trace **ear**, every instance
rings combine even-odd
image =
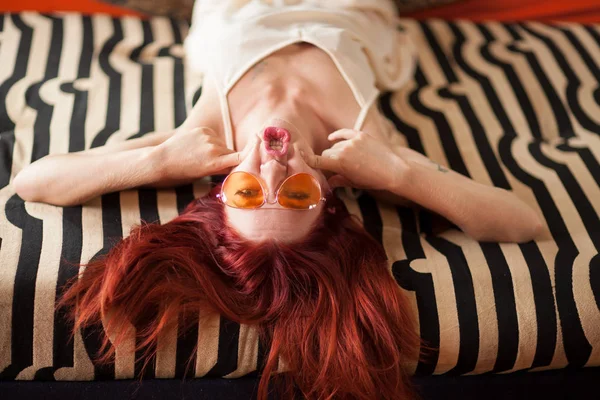
[[[341,175],[337,174],[335,175],[334,175],[328,179],[328,183],[332,190],[333,189],[339,187],[350,187],[354,186],[349,180]]]

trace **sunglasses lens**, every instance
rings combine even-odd
[[[312,175],[305,173],[300,173],[289,178],[283,183],[279,191],[278,201],[281,206],[294,209],[310,209],[314,207],[319,203],[321,196],[320,186],[317,180]]]
[[[252,175],[242,171],[238,171],[229,175],[223,184],[222,190],[223,200],[227,205],[237,208],[251,209],[260,207],[264,201],[264,194],[261,186],[258,180]]]

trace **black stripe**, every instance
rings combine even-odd
[[[512,189],[504,172],[502,169],[485,130],[483,126],[477,117],[467,97],[463,95],[456,95],[448,91],[447,98],[455,100],[458,104],[465,117],[473,136],[479,154],[494,185],[508,190]],[[457,65],[468,75],[478,82],[486,94],[486,97],[489,102],[496,102],[492,108],[498,109],[501,108],[501,103],[488,79],[469,66],[462,53],[466,40],[463,34],[454,23],[447,23],[457,39],[452,49],[452,53]],[[445,96],[446,93],[441,92],[440,95]]]
[[[13,367],[19,366],[23,368],[33,364],[34,309],[36,280],[41,253],[43,225],[43,221],[29,215],[24,206],[24,201],[14,194],[6,205],[6,216],[15,226],[19,226],[23,231],[22,245],[14,283],[12,326],[12,338],[13,354]],[[49,127],[52,114],[53,106],[46,104],[39,96],[39,90],[43,83],[57,76],[62,46],[62,21],[55,18],[50,18],[52,23],[52,33],[49,51],[44,76],[41,81],[29,87],[25,93],[27,105],[38,111],[34,124],[34,138],[32,158],[32,162],[48,154],[49,144]],[[25,237],[30,235],[34,237]]]
[[[15,141],[15,135],[13,130],[5,132],[0,132],[0,188],[6,187],[9,183],[12,167],[12,158]]]
[[[20,30],[20,38],[13,72],[5,81],[0,84],[0,188],[7,186],[11,177],[13,153],[15,138],[14,134],[15,122],[10,119],[7,110],[7,106],[6,97],[13,85],[24,77],[26,73],[29,61],[32,42],[33,29],[22,21],[19,15],[13,14],[7,15],[0,19],[10,18],[16,29]]]
[[[178,211],[179,214],[182,214],[184,210],[194,199],[193,184],[189,184],[181,186],[175,188],[176,194],[176,199]]]
[[[382,94],[379,100],[379,105],[385,117],[392,121],[397,130],[406,136],[408,147],[426,156],[424,148],[417,129],[414,127],[408,124],[398,115],[394,111],[391,104],[391,99],[394,94],[391,92],[387,92]],[[410,93],[410,97],[414,96],[417,92],[418,88],[414,88]]]
[[[81,257],[83,242],[82,205],[72,207],[64,207],[62,223],[63,228],[61,258],[58,272],[56,292],[56,298],[59,299],[67,288],[65,283],[78,273],[77,269],[69,266],[67,262],[76,264],[81,262]],[[69,152],[84,150],[85,146],[85,120],[87,113],[87,91],[79,91],[73,86],[73,82],[68,82],[61,85],[61,90],[74,95],[74,100],[69,131]],[[55,315],[53,364],[55,369],[74,366],[74,342],[68,340],[73,324],[64,318],[65,310],[61,310]],[[80,20],[83,32],[78,72],[75,81],[90,78],[90,67],[93,55],[93,33],[90,17],[82,16]]]
[[[427,90],[432,88],[432,84],[427,81],[421,68],[418,65],[415,72],[415,79],[419,89],[410,100],[411,105],[415,110],[423,115],[431,118],[435,125],[441,143],[444,149],[450,168],[459,173],[470,178],[471,177],[464,162],[454,135],[447,135],[446,132],[453,132],[443,112],[426,107],[421,100],[423,89]],[[448,83],[453,83],[457,81],[456,77],[448,64],[447,59],[426,22],[419,22],[424,35],[441,68],[445,75]],[[438,96],[444,88],[440,88],[435,92]]]
[[[113,34],[104,44],[98,56],[98,61],[102,70],[107,76],[109,80],[109,84],[106,115],[106,123],[103,129],[96,135],[92,141],[91,148],[102,146],[106,143],[108,139],[120,126],[121,102],[121,87],[122,79],[121,74],[110,65],[109,57],[118,43],[123,39],[123,31],[120,20],[116,18],[112,18]]]
[[[582,222],[586,229],[590,239],[593,243],[596,250],[600,250],[600,237],[594,233],[600,232],[600,218],[578,182],[576,178],[567,165],[560,163],[549,158],[544,155],[540,147],[532,142],[529,147],[533,156],[540,164],[556,171],[557,174],[564,186],[565,190],[569,195],[581,218]]]
[[[78,275],[78,269],[69,265],[68,263],[77,263],[81,262],[81,257],[83,238],[82,215],[82,206],[63,207],[63,218],[62,222],[63,226],[61,258],[58,271],[56,293],[56,299],[61,298],[63,293],[68,289],[66,283],[71,277]],[[61,310],[55,314],[54,322],[53,365],[55,369],[74,366],[74,342],[69,340],[69,336],[74,324],[65,318],[65,310]]]
[[[504,255],[498,243],[479,243],[491,273],[498,327],[498,349],[496,361],[494,365],[493,372],[505,371],[513,368],[517,358],[519,339],[519,328],[516,310],[516,302],[514,293],[513,278]]]
[[[590,264],[590,284],[593,292],[597,307],[600,309],[600,254],[597,254],[591,259]]]
[[[6,97],[11,87],[18,81],[25,77],[29,62],[33,33],[33,28],[23,22],[20,16],[16,14],[4,15],[4,18],[10,18],[16,29],[20,31],[20,37],[17,54],[14,67],[13,72],[0,86],[0,118],[0,132],[5,132],[14,130],[15,125],[8,115],[6,105]]]
[[[174,82],[174,115],[175,127],[180,126],[185,121],[187,113],[186,108],[184,72],[184,60],[180,57],[172,56],[174,60]],[[182,39],[181,28],[176,20],[170,19],[175,44],[182,44],[183,40]]]
[[[600,67],[596,64],[587,50],[582,44],[576,35],[572,32],[570,28],[559,26],[552,24],[548,24],[547,27],[554,29],[562,33],[576,50],[579,55],[592,74],[596,79],[596,80],[600,81]],[[582,27],[583,29],[588,28],[590,27]]]
[[[50,381],[55,382],[56,380],[53,375],[55,369],[52,367],[44,367],[37,369],[32,380],[39,381],[46,381],[46,382]]]
[[[154,110],[156,106],[154,94],[154,78],[155,71],[152,63],[148,63],[140,59],[140,55],[145,48],[154,41],[154,36],[151,25],[149,20],[140,20],[143,34],[143,39],[141,44],[132,50],[129,57],[132,62],[139,64],[141,69],[140,96],[140,110],[139,121],[140,129],[138,133],[131,135],[128,139],[140,137],[147,133],[155,130],[155,115]],[[149,188],[138,190],[139,206],[141,220],[149,223],[159,221],[157,194],[156,189]],[[155,344],[148,348],[137,351],[135,355],[136,359],[134,375],[138,378],[141,374],[144,363],[148,361],[143,377],[147,379],[155,377],[156,359],[156,355],[154,355],[148,360],[142,358],[144,350],[153,351],[157,349]],[[141,339],[136,336],[136,347],[140,345]]]
[[[555,302],[549,270],[536,243],[530,242],[527,247],[520,245],[525,260],[530,273],[534,298],[538,332],[536,352],[534,363],[548,361],[548,366],[555,351],[557,330],[557,326]],[[514,136],[504,135],[499,142],[499,153],[503,163],[514,176],[532,189],[533,193],[554,238],[560,237],[558,232],[568,233],[559,211],[543,181],[530,175],[520,167],[511,152],[512,144],[515,138]],[[504,123],[510,123],[506,119]],[[532,365],[532,367],[541,365]]]
[[[596,182],[600,187],[600,165],[599,161],[595,158],[593,154],[589,148],[574,147],[570,145],[568,141],[564,141],[566,142],[557,146],[556,145],[556,149],[566,152],[574,152],[578,153],[578,154],[588,170],[589,170],[591,176]]]
[[[272,337],[269,335],[266,336],[268,337],[264,338],[259,337],[257,356],[257,362],[256,369],[245,376],[249,377],[258,378],[263,371],[266,365],[268,358],[268,353],[270,352],[272,345]]]
[[[81,329],[81,333],[85,350],[90,357],[94,367],[94,380],[115,380],[115,366],[114,361],[104,364],[96,363],[95,358],[99,355],[100,346],[106,335],[102,323],[96,323],[98,324]],[[112,246],[105,246],[97,252],[89,261],[94,261],[100,257],[106,255]]]
[[[142,43],[131,51],[129,58],[133,63],[139,64],[141,70],[141,74],[140,112],[139,119],[140,131],[128,137],[130,139],[140,137],[147,133],[155,130],[155,126],[154,121],[155,117],[154,112],[155,103],[154,94],[154,80],[153,78],[155,71],[152,63],[148,63],[140,60],[140,56],[144,48],[154,41],[153,34],[149,20],[140,20],[142,27],[143,35],[143,39]]]
[[[573,292],[573,262],[579,252],[567,230],[566,235],[557,240],[559,250],[556,256],[555,271],[556,297],[563,334],[566,355],[570,365],[574,367],[583,366],[587,361],[591,353],[591,346],[586,337],[582,327]],[[599,238],[593,232],[600,232],[600,221],[595,211],[579,185],[567,166],[554,161],[546,157],[538,146],[530,144],[529,148],[534,158],[542,165],[554,170],[563,184],[581,218],[592,241],[597,249],[599,248],[598,242]]]
[[[183,320],[183,314],[181,313],[179,317],[178,326],[179,326],[176,349],[176,363],[175,378],[193,378],[195,375],[195,362],[198,355],[193,353],[198,341],[198,315],[194,318],[190,329],[184,330],[182,328],[185,323]]]
[[[435,35],[432,31],[429,25],[442,24],[442,21],[433,23],[429,22],[421,22],[419,23],[431,49],[435,56],[440,68],[444,74],[448,83],[453,83],[460,82],[452,67],[453,61],[449,56],[445,54],[442,48]]]
[[[184,69],[183,58],[173,56],[174,62],[174,106],[175,127],[179,126],[185,121],[187,114],[185,92]],[[181,214],[184,210],[194,199],[193,184],[180,186],[175,189],[176,193],[178,213]],[[171,25],[174,37],[174,44],[182,44],[183,40],[181,32],[181,29],[176,20],[171,19]]]
[[[435,349],[427,353],[421,352],[420,359],[414,376],[428,376],[434,372],[439,357],[440,335],[440,324],[432,275],[428,273],[419,273],[410,267],[411,261],[418,259],[426,259],[421,243],[414,211],[405,207],[397,207],[397,212],[401,222],[402,232],[402,244],[408,259],[395,261],[392,266],[392,273],[399,285],[406,290],[415,292],[417,303],[417,310],[419,318],[420,336],[427,346]]]
[[[506,79],[515,95],[514,97],[518,102],[519,106],[526,118],[531,133],[534,138],[543,140],[542,133],[538,118],[534,109],[532,103],[520,77],[516,72],[512,65],[501,61],[491,54],[490,50],[492,43],[496,43],[496,39],[492,36],[487,27],[483,24],[475,24],[484,38],[486,38],[486,42],[481,47],[481,54],[484,59],[493,65],[500,67],[506,76]],[[517,133],[512,125],[508,116],[500,99],[496,96],[494,91],[489,91],[484,88],[487,94],[491,94],[495,95],[490,99],[490,104],[495,114],[500,117],[499,121],[504,131],[509,132]]]
[[[425,117],[429,117],[435,125],[437,134],[442,145],[450,168],[455,171],[465,176],[470,177],[454,136],[452,135],[445,135],[444,132],[452,132],[444,113],[426,107],[421,100],[422,93],[430,88],[430,84],[427,81],[423,72],[418,65],[415,74],[415,79],[417,83],[417,89],[410,97],[410,104],[415,111],[421,114]]]
[[[452,369],[445,373],[447,375],[458,375],[470,372],[475,368],[477,362],[479,349],[479,320],[476,306],[473,279],[468,264],[461,247],[440,237],[427,237],[428,243],[447,258],[452,277],[457,308],[459,336],[460,338],[458,359],[456,365]]]
[[[222,377],[235,371],[238,367],[238,360],[240,324],[230,320],[221,315],[220,319],[218,353],[218,359],[214,366],[208,371],[205,377]]]
[[[6,219],[16,227],[22,229],[22,238],[17,268],[14,280],[12,310],[11,351],[11,364],[0,375],[0,379],[15,379],[19,372],[33,364],[34,305],[35,298],[36,278],[39,266],[43,233],[43,221],[32,216],[27,213],[24,202],[20,197],[15,194],[8,199],[5,208]]]
[[[87,115],[88,94],[87,90],[79,90],[74,87],[74,82],[85,82],[90,76],[91,64],[94,57],[94,42],[92,22],[89,16],[81,16],[83,32],[81,52],[77,77],[73,83],[65,83],[60,87],[64,92],[74,94],[74,101],[69,130],[69,152],[75,152],[85,150],[85,123]]]
[[[532,287],[535,304],[535,310],[537,326],[536,351],[531,367],[532,368],[550,365],[553,357],[557,342],[557,325],[556,306],[549,271],[538,245],[534,242],[519,244],[531,276]]]
[[[113,34],[104,44],[98,56],[99,65],[109,79],[109,85],[105,127],[93,138],[91,148],[105,145],[108,138],[119,128],[121,108],[121,75],[110,64],[109,56],[113,51],[118,42],[124,38],[120,19],[112,18]],[[98,254],[108,253],[123,237],[120,203],[120,192],[115,192],[102,195],[101,200],[102,208],[103,248]],[[106,334],[100,326],[85,329],[82,333],[84,337],[84,343],[88,354],[96,354],[102,339]],[[94,362],[95,375],[96,379],[115,379],[115,366],[114,361],[106,365],[99,365]]]
[[[578,120],[582,127],[592,132],[600,132],[600,125],[590,118],[582,108],[579,102],[578,92],[581,87],[581,81],[570,65],[565,56],[560,50],[558,46],[551,40],[544,35],[528,27],[526,23],[520,23],[519,27],[538,39],[546,45],[554,57],[559,67],[562,71],[567,79],[566,96],[566,100],[570,108],[571,114]]]
[[[192,106],[194,106],[196,104],[200,97],[202,92],[202,86],[200,86],[194,93],[192,100]]]
[[[39,17],[42,18],[48,18],[52,23],[52,30],[49,50],[45,73],[43,79],[29,87],[25,94],[27,104],[33,109],[37,110],[37,114],[34,125],[34,136],[31,163],[49,154],[50,136],[50,124],[54,108],[54,105],[47,104],[40,96],[40,88],[48,81],[57,77],[62,49],[63,37],[63,23],[62,19],[53,17]]]
[[[486,259],[490,270],[494,292],[498,325],[498,356],[493,370],[497,372],[512,369],[518,354],[519,330],[515,297],[511,273],[503,253],[497,243],[481,243],[482,251]],[[489,174],[494,186],[508,190],[512,189],[491,146],[484,128],[479,121],[465,96],[453,96],[457,101],[468,122],[479,152]],[[453,48],[453,53],[456,64],[481,85],[492,108],[497,111],[502,109],[502,104],[488,78],[479,73],[469,66],[462,52],[465,41],[465,36],[455,23],[447,23],[457,39]]]
[[[369,195],[365,192],[364,192],[358,197],[357,202],[363,218],[363,224],[366,231],[381,245],[383,241],[383,224],[377,203],[374,198]]]
[[[120,193],[117,192],[101,195],[103,238],[103,248],[91,259],[94,259],[103,254],[107,254],[122,238],[122,224],[120,204]],[[103,329],[101,324],[97,327],[91,327],[83,330],[82,332],[86,349],[89,354],[97,354],[102,339],[106,334]],[[94,362],[95,375],[96,379],[114,379],[115,373],[115,366],[114,361],[106,365],[101,365]]]
[[[511,274],[503,254],[497,244],[483,243],[481,247],[490,269],[496,302],[496,308],[499,334],[498,341],[499,350],[494,369],[500,371],[512,368],[517,357],[519,333],[516,306]],[[500,165],[487,136],[485,130],[471,106],[468,98],[463,95],[457,95],[446,89],[440,89],[440,96],[456,101],[462,112],[471,131],[479,153],[494,186],[510,190],[510,185]],[[455,62],[451,64],[461,68],[480,83],[488,98],[496,99],[495,107],[500,107],[500,102],[496,97],[493,89],[488,79],[484,77],[468,65],[462,53],[465,37],[455,24],[447,23],[456,39],[452,48],[452,54]],[[471,347],[467,349],[462,346],[464,342],[471,343],[474,339],[479,344],[479,333],[474,337],[464,337],[463,334],[472,335],[478,330],[478,326],[470,326],[468,330],[461,322],[460,338],[461,348],[457,365],[449,374],[470,372],[469,368],[475,368],[478,355]],[[459,299],[464,289],[456,289],[459,318],[463,317],[465,322],[474,320],[478,323],[476,309],[462,305]],[[454,70],[444,72],[449,79],[455,75]],[[445,65],[451,69],[450,63],[438,60],[441,65]],[[471,317],[467,318],[461,315],[465,313],[470,313]],[[463,354],[463,349],[468,350],[469,354]],[[453,273],[457,266],[451,265]],[[443,56],[440,50],[435,55]],[[464,301],[471,300],[469,295]],[[473,307],[475,307],[473,291]]]
[[[577,51],[592,75],[598,80],[600,80],[600,69],[593,60],[590,55],[574,34],[568,29],[564,27],[559,27],[555,25],[546,25],[558,30],[564,35]],[[562,151],[569,152],[577,152],[589,171],[591,176],[595,179],[596,183],[600,186],[600,163],[595,158],[589,148],[571,147],[568,141],[564,143],[559,145],[556,148]],[[600,87],[599,89],[596,81],[594,84],[597,88],[595,89],[596,99],[596,103],[600,105]],[[600,133],[600,129],[595,129],[593,133]],[[591,86],[589,89],[592,90]]]
[[[556,346],[557,326],[555,302],[549,270],[536,243],[530,243],[525,245],[520,245],[530,273],[536,308],[538,334],[536,352],[532,367],[550,364]],[[511,149],[516,132],[504,107],[499,101],[489,101],[506,135],[500,141],[498,149],[501,160],[513,176],[531,188],[554,237],[558,237],[568,233],[562,219],[559,211],[543,181],[534,177],[521,168],[513,156]],[[512,65],[503,62],[494,57],[489,50],[491,43],[495,40],[485,25],[478,25],[479,30],[488,41],[482,49],[482,55],[490,64],[499,66],[504,72],[507,81],[520,103],[532,133],[537,137],[542,137],[537,117],[524,88]],[[488,92],[488,97],[492,98],[496,96],[495,92]]]
[[[560,136],[566,138],[575,136],[568,112],[550,81],[545,74],[543,69],[535,54],[528,50],[521,50],[514,44],[509,44],[506,48],[510,51],[516,54],[522,54],[528,62],[529,66],[538,80],[541,87],[544,92],[551,107],[558,126],[558,131]],[[515,24],[504,24],[503,27],[515,37],[515,43],[523,42],[527,44],[528,40],[522,38],[517,31]]]

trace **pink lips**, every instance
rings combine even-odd
[[[291,136],[288,130],[283,128],[273,127],[268,127],[264,129],[263,136],[263,140],[265,148],[268,154],[277,157],[282,157],[287,153],[289,141]],[[278,146],[281,145],[281,148]]]

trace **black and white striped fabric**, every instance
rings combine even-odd
[[[510,24],[403,20],[402,27],[414,37],[419,51],[419,64],[414,77],[403,90],[381,96],[380,107],[412,148],[474,180],[511,190],[545,217],[552,236],[545,240],[520,244],[478,243],[454,228],[438,234],[432,232],[435,216],[426,210],[389,206],[365,196],[345,200],[350,210],[362,219],[368,231],[385,245],[394,278],[411,297],[422,337],[440,350],[427,362],[408,366],[417,374],[474,374],[600,365],[600,26],[529,23]],[[10,183],[20,169],[45,155],[74,152],[178,126],[201,93],[201,78],[186,70],[181,46],[188,24],[164,18],[143,19],[69,14],[44,15],[26,13],[0,15],[0,380],[90,380],[138,377],[141,366],[127,343],[117,349],[114,365],[95,366],[89,357],[97,351],[102,331],[81,332],[68,342],[69,327],[52,308],[70,274],[63,260],[82,263],[107,250],[139,220],[168,222],[194,198],[207,193],[205,181],[169,190],[131,190],[104,195],[81,206],[63,208],[21,200]],[[259,341],[255,327],[240,325],[218,315],[189,332],[169,332],[163,336],[145,378],[182,377],[194,344],[199,344],[199,355],[193,358],[188,376],[232,378],[255,374],[263,368],[267,349]]]

